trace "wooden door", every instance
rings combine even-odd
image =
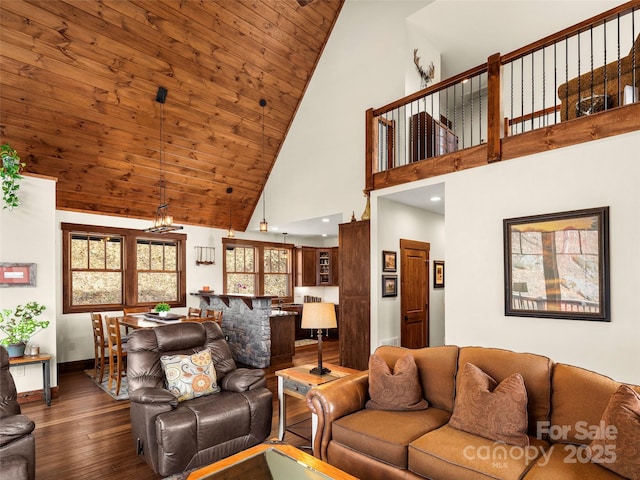
[[[421,348],[429,345],[429,282],[428,273],[430,243],[400,239],[401,268],[400,277],[401,289],[401,346],[409,348]]]

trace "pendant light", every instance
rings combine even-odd
[[[231,195],[233,191],[233,187],[228,187],[226,191],[228,195],[229,199],[229,224],[228,228],[227,237],[231,237],[230,238],[235,236],[234,231],[232,225],[232,212]]]
[[[173,225],[173,217],[169,214],[168,205],[166,198],[166,183],[163,172],[163,136],[164,114],[164,105],[168,91],[163,87],[159,87],[157,92],[156,101],[160,103],[160,147],[159,154],[160,170],[160,203],[156,211],[153,226],[143,230],[149,233],[166,233],[172,231],[183,229],[183,226]]]
[[[268,223],[266,220],[265,210],[266,198],[266,185],[267,177],[265,177],[265,183],[262,194],[263,200],[263,218],[260,224],[259,231],[262,233],[266,233],[268,230]],[[264,139],[265,133],[264,122],[265,116],[264,109],[267,104],[266,99],[261,99],[259,103],[262,108],[262,161],[266,164],[264,152]]]

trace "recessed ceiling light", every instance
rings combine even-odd
[[[322,237],[327,237],[327,235],[328,234],[324,233],[323,232]]]
[[[323,223],[327,223],[331,221],[330,220],[329,218],[323,218],[322,221]]]
[[[434,196],[429,199],[433,202],[437,202],[441,201],[441,197],[439,196]]]
[[[271,230],[273,231],[277,231],[280,229],[276,226],[272,227],[271,226]]]

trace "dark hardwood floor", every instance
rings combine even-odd
[[[36,452],[36,476],[38,480],[80,479],[121,480],[125,479],[152,480],[160,479],[143,460],[136,455],[130,425],[128,401],[117,401],[103,391],[83,372],[73,372],[60,375],[58,379],[59,395],[49,408],[41,402],[32,402],[21,405],[22,412],[35,422]],[[267,377],[267,385],[273,394],[273,410],[271,438],[277,437],[278,421],[277,378],[274,371],[293,366],[290,364],[272,365],[265,370]],[[308,418],[310,414],[305,402],[291,397],[287,397],[287,426]],[[298,347],[292,365],[312,364],[317,363],[317,345]],[[325,340],[323,344],[323,362],[339,364],[338,340]],[[284,441],[295,446],[309,445],[309,441],[287,431]]]

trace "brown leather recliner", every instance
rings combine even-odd
[[[264,372],[258,369],[237,368],[219,325],[214,322],[186,322],[133,331],[129,336],[127,373],[133,438],[138,452],[158,475],[166,476],[211,463],[260,443],[270,434],[272,419],[272,394],[266,387]],[[160,358],[164,355],[192,354],[209,349],[214,364],[220,392],[180,402],[165,386],[165,378]]]
[[[35,479],[35,439],[32,433],[35,427],[35,423],[21,413],[21,409],[17,401],[17,394],[15,384],[9,369],[10,365],[8,351],[0,345],[0,470],[2,478],[20,480],[24,479],[31,480]]]

